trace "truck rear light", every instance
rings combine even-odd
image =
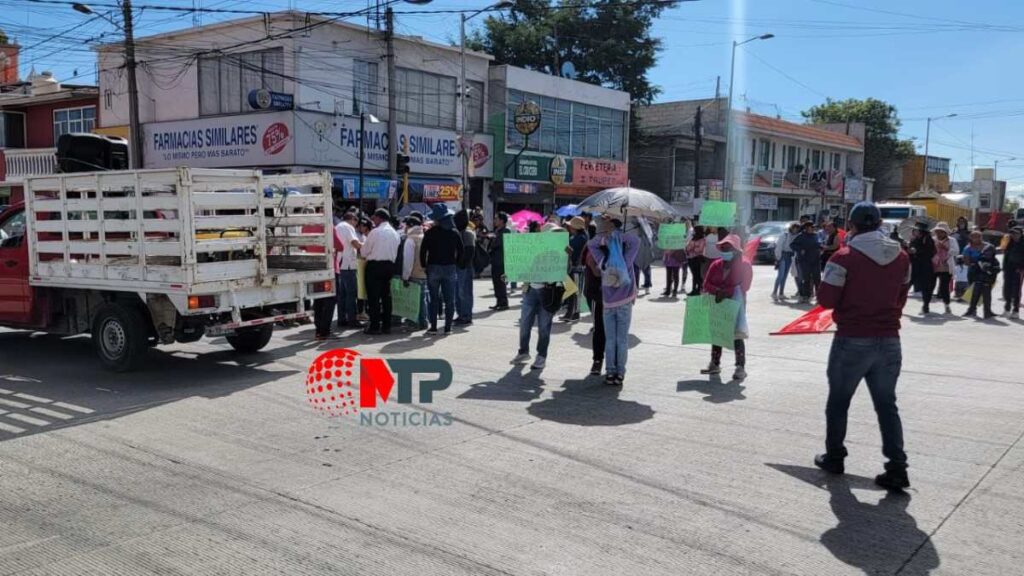
[[[333,291],[333,282],[329,280],[326,281],[318,282],[308,285],[308,290],[309,294],[324,293]]]
[[[188,308],[192,310],[208,308],[216,308],[216,298],[212,295],[205,295],[203,296],[189,296],[188,301]]]

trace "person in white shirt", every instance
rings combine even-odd
[[[363,326],[357,321],[357,269],[358,251],[363,245],[363,238],[355,229],[357,222],[357,213],[350,211],[343,215],[341,222],[336,225],[336,229],[344,245],[344,249],[338,254],[339,262],[339,272],[336,283],[337,289],[338,327],[351,327],[358,328]]]
[[[427,311],[429,306],[426,269],[421,265],[419,255],[424,236],[423,220],[416,212],[405,218],[405,239],[403,251],[401,277],[406,286],[411,282],[419,285],[420,295],[420,310],[418,318],[408,320],[415,321],[420,329],[425,329],[427,325]]]
[[[389,223],[390,215],[388,211],[382,208],[376,210],[371,218],[375,225],[374,229],[368,234],[361,251],[362,256],[367,260],[365,278],[368,311],[370,322],[364,333],[370,335],[390,333],[392,318],[392,301],[390,282],[395,273],[394,267],[400,242],[400,236]]]

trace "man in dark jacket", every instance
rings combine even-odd
[[[1022,284],[1024,280],[1024,237],[1024,227],[1017,226],[1010,229],[1010,240],[1005,249],[1003,266],[1005,311],[1008,316],[1013,319],[1019,319]]]
[[[508,296],[504,272],[504,235],[511,233],[507,226],[509,215],[505,212],[498,212],[493,219],[494,230],[491,236],[491,241],[489,249],[491,261],[491,277],[497,303],[489,308],[493,311],[508,310]]]
[[[882,435],[883,453],[889,461],[885,466],[886,471],[875,479],[876,484],[889,489],[898,490],[908,487],[907,458],[903,448],[902,425],[897,406],[895,390],[902,363],[902,354],[899,334],[902,311],[906,301],[911,278],[909,258],[898,243],[888,238],[880,231],[881,213],[872,202],[860,202],[850,213],[853,237],[828,263],[818,293],[818,302],[823,308],[832,309],[837,331],[830,353],[828,368],[829,394],[826,410],[827,429],[825,453],[815,458],[815,465],[827,471],[842,475],[847,451],[844,444],[850,403],[860,381],[865,380],[872,398]]]
[[[792,240],[790,245],[793,251],[798,270],[800,302],[805,303],[809,302],[821,279],[821,247],[812,222],[806,220],[802,225],[800,233]]]
[[[454,222],[462,240],[463,250],[462,256],[457,264],[457,284],[455,296],[455,308],[457,316],[454,322],[457,325],[467,325],[472,324],[473,292],[474,266],[474,257],[476,250],[476,234],[469,227],[469,214],[465,209],[455,213]]]
[[[462,236],[456,231],[453,217],[454,213],[443,204],[435,204],[431,216],[434,223],[423,237],[419,256],[422,266],[427,272],[427,281],[429,293],[429,321],[428,336],[437,334],[437,321],[441,303],[440,298],[444,297],[444,310],[445,318],[444,331],[446,335],[451,332],[455,310],[455,290],[457,282],[457,264],[462,260],[464,251]]]

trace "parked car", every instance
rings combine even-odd
[[[776,249],[776,245],[779,240],[785,233],[790,223],[781,221],[771,221],[755,224],[750,231],[750,237],[760,237],[755,260],[759,263],[774,263],[776,259],[775,253]]]

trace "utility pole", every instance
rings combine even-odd
[[[694,132],[695,147],[694,152],[694,189],[693,200],[700,198],[700,169],[701,159],[702,137],[702,108],[698,105],[693,128]]]
[[[388,6],[385,11],[385,25],[386,59],[388,83],[388,161],[389,179],[393,181],[397,179],[397,154],[399,154],[397,120],[397,96],[394,39],[394,19],[392,7]],[[391,210],[395,211],[397,207],[397,194],[391,201]]]
[[[135,54],[135,43],[133,31],[133,21],[131,0],[124,0],[122,6],[125,52],[129,98],[129,130],[132,168],[142,168],[144,164],[141,129],[139,121],[139,102],[136,72],[137,64]]]

